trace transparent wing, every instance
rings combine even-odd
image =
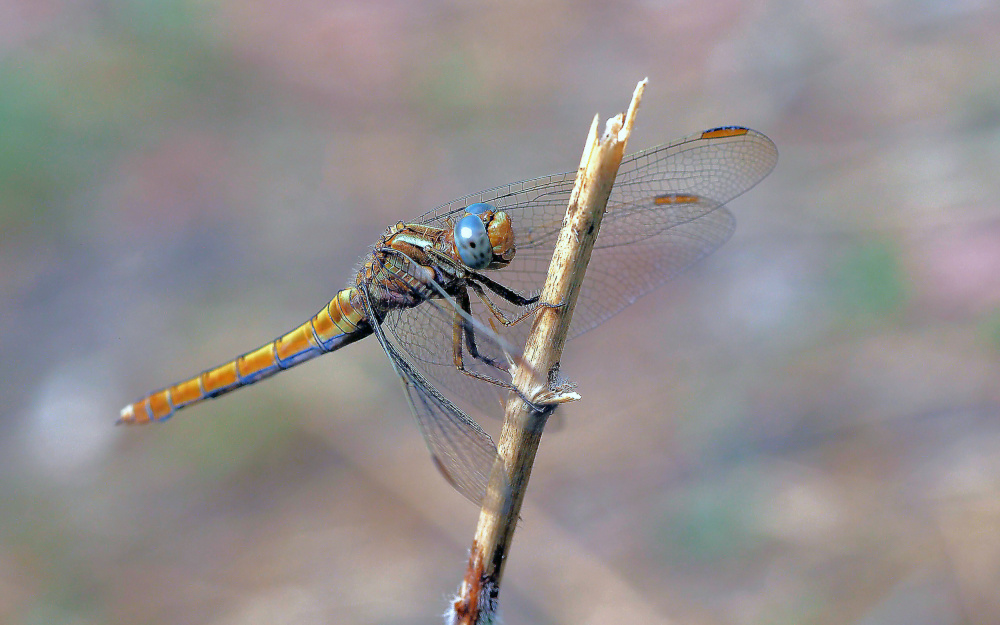
[[[708,130],[670,144],[633,154],[622,162],[574,314],[570,336],[577,336],[596,326],[721,246],[734,232],[735,218],[723,205],[753,187],[774,168],[778,150],[765,135],[739,126]],[[487,272],[492,279],[526,296],[540,293],[577,172],[570,172],[507,185],[467,196],[422,215],[413,222],[444,228],[470,204],[485,201],[507,212],[514,223],[517,251],[513,262],[504,269]],[[386,321],[395,340],[425,376],[491,415],[506,397],[493,386],[460,373],[454,367],[452,317],[438,308],[424,306],[391,312]],[[471,295],[471,310],[482,324],[497,331],[510,345],[523,345],[531,319],[507,328],[499,323],[475,295]],[[526,311],[494,295],[490,300],[510,318],[518,317]]]
[[[778,151],[771,140],[759,132],[737,126],[707,130],[675,142],[628,156],[621,164],[573,320],[570,336],[577,336],[599,324],[721,246],[733,233],[736,221],[723,205],[756,185],[775,167]],[[575,171],[507,185],[455,200],[418,218],[419,222],[444,227],[448,219],[473,202],[487,202],[506,211],[514,222],[517,251],[514,261],[506,268],[489,273],[494,280],[525,295],[540,292],[573,185]],[[504,308],[516,317],[518,309],[508,306]],[[523,332],[511,334],[514,344]]]
[[[393,309],[388,312],[384,323],[389,341],[407,356],[408,360],[439,388],[448,390],[461,403],[473,406],[485,414],[494,417],[502,416],[510,391],[513,366],[527,366],[523,361],[521,352],[524,341],[514,344],[499,335],[501,326],[473,292],[469,292],[468,313],[461,303],[450,297],[429,300],[415,308]],[[536,373],[535,386],[545,386],[545,375]]]
[[[428,382],[406,358],[387,338],[378,324],[373,324],[374,334],[389,358],[403,385],[407,398],[435,465],[449,483],[465,497],[474,503],[481,504],[488,485],[491,471],[497,455],[496,446],[490,437],[481,427]],[[364,295],[370,319],[376,319],[366,291]]]

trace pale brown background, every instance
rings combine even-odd
[[[698,267],[568,347],[563,366],[585,398],[562,412],[560,428],[545,435],[507,570],[502,600],[508,623],[851,624],[1000,623],[1000,9],[979,0],[571,3],[357,2],[6,0],[0,3],[0,378],[0,622],[23,624],[435,623],[460,580],[477,513],[436,475],[387,360],[372,340],[151,427],[113,428],[121,404],[260,344],[308,318],[349,279],[354,262],[388,225],[480,188],[574,168],[591,118],[623,109],[637,79],[651,78],[631,148],[647,147],[717,125],[745,124],[769,134],[782,152],[776,172],[732,207],[741,223],[734,240]]]

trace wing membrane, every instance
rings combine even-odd
[[[376,337],[392,364],[399,377],[411,408],[435,465],[449,483],[465,497],[477,505],[481,503],[488,487],[490,475],[497,455],[496,447],[489,435],[473,420],[426,380],[420,373],[386,337],[379,324],[375,323],[373,329]],[[366,291],[365,303],[371,319],[376,318]]]
[[[721,246],[734,233],[735,218],[723,205],[753,187],[772,170],[778,157],[774,144],[763,134],[747,129],[732,127],[702,132],[672,143],[633,154],[622,161],[571,326],[570,337],[585,333]],[[417,220],[441,227],[473,202],[488,202],[509,213],[514,224],[517,252],[514,261],[506,268],[489,273],[494,280],[524,295],[537,295],[543,284],[576,174],[569,172],[511,184],[467,196],[426,213]],[[522,344],[528,328],[522,327],[503,330],[510,343]],[[524,310],[502,302],[500,307],[514,317]]]
[[[778,151],[768,138],[753,130],[731,127],[702,132],[673,143],[633,154],[622,162],[581,291],[570,332],[571,338],[591,329],[721,246],[734,232],[735,219],[724,204],[753,187],[774,168]],[[496,452],[490,436],[428,381],[490,414],[499,414],[508,392],[502,387],[478,380],[457,370],[454,359],[456,302],[445,297],[413,308],[390,310],[376,335],[404,384],[408,399],[436,463],[449,482],[470,500],[479,501],[485,491]],[[461,198],[422,215],[413,222],[445,228],[470,204],[483,201],[507,212],[514,224],[517,253],[508,268],[489,272],[491,279],[524,296],[537,295],[542,287],[574,183],[575,171],[502,186]],[[486,357],[501,361],[513,352],[509,345],[523,346],[531,319],[509,327],[498,324],[487,308],[471,293],[469,306],[478,348]],[[463,343],[464,363],[469,370],[497,378],[497,368],[471,356],[467,344]],[[526,310],[496,296],[491,301],[511,319],[522,315]]]

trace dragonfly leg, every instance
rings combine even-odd
[[[539,296],[526,298],[486,278],[484,283],[498,295],[516,306],[528,306],[527,310],[513,319],[509,318],[497,307],[481,285],[472,280],[467,282],[495,318],[501,323],[506,326],[514,325],[524,320],[542,307],[549,308],[560,308],[565,304],[551,304],[544,302],[539,302]],[[498,287],[505,292],[500,292],[494,287]]]
[[[528,309],[523,313],[512,319],[510,318],[501,310],[495,304],[482,286],[475,282],[470,280],[468,284],[475,292],[479,298],[487,308],[495,319],[505,326],[515,325],[529,316],[538,309],[537,297],[532,299],[537,300],[528,304]]]
[[[480,352],[476,343],[474,325],[468,320],[472,316],[470,299],[467,290],[461,289],[455,298],[465,315],[456,311],[453,323],[453,353],[455,366],[460,370],[478,377],[478,375],[465,369],[464,364],[462,345],[463,336],[470,356],[492,367],[505,372],[509,371],[508,364],[490,357]]]
[[[469,376],[515,392],[524,402],[528,404],[537,412],[542,412],[547,410],[546,406],[537,404],[514,385],[465,368],[462,353],[462,334],[465,334],[465,342],[471,356],[476,359],[509,374],[510,370],[508,363],[494,359],[480,353],[476,345],[475,336],[475,328],[468,320],[470,313],[470,299],[466,290],[462,289],[455,298],[466,314],[464,315],[456,311],[453,325],[454,333],[454,363],[457,370]],[[531,308],[529,313],[546,304],[540,304]]]
[[[476,281],[480,282],[496,294],[512,304],[521,307],[532,305],[538,302],[540,296],[526,297],[510,289],[482,274],[477,272],[472,272],[471,277]]]

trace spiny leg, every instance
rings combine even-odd
[[[466,284],[472,286],[493,316],[505,326],[516,324],[526,318],[540,307],[559,308],[565,304],[557,304],[539,303],[539,296],[526,297],[480,273],[458,264],[451,258],[437,250],[430,249],[426,252],[441,263],[453,267],[458,271],[466,274]],[[507,317],[492,301],[482,288],[484,286],[501,298],[517,307],[529,307],[527,311],[512,320]]]
[[[459,372],[474,378],[500,387],[513,392],[535,410],[540,412],[545,410],[544,406],[537,404],[519,388],[513,384],[467,369],[464,364],[462,353],[463,333],[471,356],[487,365],[510,374],[510,367],[507,362],[499,361],[480,353],[475,340],[475,332],[476,326],[471,311],[471,303],[467,290],[461,286],[452,297],[454,298],[453,337],[453,352],[454,366]],[[532,368],[522,359],[518,359],[517,364],[522,367]],[[431,300],[427,300],[426,305],[432,305],[440,311],[445,311]],[[466,285],[471,284],[466,280]]]
[[[508,318],[504,312],[499,309],[482,287],[482,286],[471,280],[467,283],[476,293],[479,298],[487,308],[495,319],[505,326],[512,326],[522,321],[536,311],[543,304],[537,304],[537,297],[533,298],[535,300],[527,310],[513,319]]]
[[[544,302],[539,302],[539,295],[527,298],[480,274],[473,274],[467,284],[472,288],[483,303],[497,320],[505,326],[515,325],[528,317],[542,307],[554,309],[561,307],[565,304],[551,304]],[[513,319],[508,318],[504,312],[498,308],[483,288],[484,285],[503,299],[518,307],[528,306],[527,310]],[[483,285],[478,284],[476,280],[482,281]]]
[[[525,297],[495,281],[485,275],[478,272],[470,272],[471,276],[474,280],[478,281],[498,295],[515,306],[522,307],[537,303],[540,296]]]
[[[475,358],[487,364],[503,371],[509,373],[509,365],[505,362],[500,362],[479,353],[475,340],[475,328],[471,321],[471,309],[469,296],[465,289],[461,289],[459,294],[456,298],[465,314],[464,316],[456,310],[455,332],[464,332],[470,354]],[[545,408],[536,404],[518,388],[510,383],[501,381],[479,373],[465,369],[461,354],[461,337],[456,333],[455,338],[455,364],[457,369],[465,374],[515,392],[524,402],[530,405],[537,411],[542,412]],[[522,367],[527,363],[521,362]],[[537,310],[536,306],[531,310]]]
[[[505,362],[499,361],[480,352],[476,343],[474,326],[471,320],[471,305],[467,290],[461,289],[456,293],[455,298],[461,310],[456,310],[453,319],[453,359],[455,368],[465,375],[488,382],[507,389],[516,390],[511,384],[477,372],[470,370],[465,367],[462,347],[464,334],[464,342],[471,356],[487,365],[504,372],[509,373],[509,365]]]
[[[454,356],[456,369],[462,373],[469,376],[514,392],[526,403],[539,412],[545,410],[544,406],[536,405],[531,398],[526,395],[517,387],[511,383],[496,379],[465,368],[462,356],[462,342],[461,333],[465,333],[470,353],[474,358],[509,374],[509,365],[504,362],[500,362],[479,353],[475,343],[473,326],[457,310],[455,314]],[[463,291],[465,303],[464,309],[468,315],[468,294]],[[522,361],[521,366],[525,366]]]

